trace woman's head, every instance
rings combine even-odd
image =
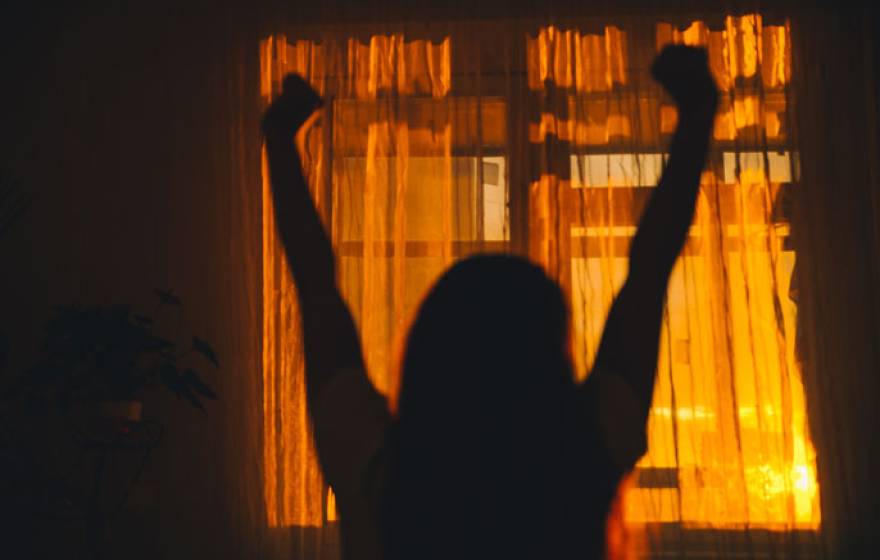
[[[494,532],[528,531],[534,536],[542,533],[540,525],[554,524],[552,512],[559,512],[564,456],[565,421],[573,393],[573,379],[567,351],[568,315],[560,289],[540,268],[520,258],[508,256],[480,256],[460,261],[442,276],[424,300],[411,329],[403,361],[403,375],[398,405],[397,448],[389,482],[389,517],[392,533],[392,557],[412,556],[415,546],[440,546],[438,538],[461,554],[464,541],[476,557],[481,543],[492,542],[492,555],[500,553]],[[440,538],[441,526],[448,534]]]
[[[403,375],[400,397],[400,416],[420,415],[434,404],[445,410],[451,401],[466,400],[467,395],[480,396],[484,404],[491,405],[503,395],[512,396],[509,391],[524,389],[530,393],[542,387],[555,387],[571,380],[566,349],[568,328],[567,310],[559,287],[538,267],[521,258],[503,255],[482,255],[459,261],[440,278],[423,301],[409,333],[403,363]],[[499,392],[503,387],[509,388],[507,393]]]

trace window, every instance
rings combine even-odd
[[[394,394],[395,353],[413,310],[432,281],[454,260],[477,251],[512,251],[526,254],[554,274],[570,297],[576,367],[583,376],[593,359],[607,310],[626,273],[628,247],[642,209],[661,173],[677,114],[647,77],[647,64],[662,45],[672,41],[707,45],[713,72],[722,90],[722,104],[691,237],[670,281],[656,391],[649,426],[649,451],[627,484],[624,517],[632,525],[697,533],[701,530],[815,530],[820,523],[815,466],[795,346],[798,310],[789,295],[796,256],[788,241],[787,199],[797,184],[797,153],[787,125],[791,65],[787,23],[766,24],[759,15],[726,18],[715,29],[698,20],[679,28],[662,21],[629,33],[627,23],[575,22],[564,29],[527,23],[457,26],[439,40],[383,35],[300,41],[275,36],[263,44],[263,95],[268,100],[285,71],[300,71],[331,101],[323,121],[305,141],[315,194],[340,254],[340,282],[360,324],[371,374],[379,389]],[[268,476],[267,505],[276,524],[320,524],[330,516],[322,490],[313,492],[318,505],[285,505],[278,473]],[[279,310],[289,314],[291,289],[280,280],[274,240],[266,241],[267,338],[286,337]],[[276,451],[284,430],[308,432],[303,416],[284,425],[279,396],[270,392],[267,455],[280,471],[295,463]],[[281,388],[282,351],[269,342],[266,384]],[[313,477],[296,483],[318,485],[306,436],[296,435],[303,457],[285,447]]]

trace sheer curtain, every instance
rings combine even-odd
[[[321,121],[298,138],[314,197],[332,235],[339,260],[339,283],[358,324],[371,380],[380,391],[393,396],[397,381],[396,353],[408,319],[428,285],[452,262],[452,243],[472,236],[473,223],[466,218],[471,194],[460,187],[468,177],[453,173],[452,147],[452,119],[459,108],[448,99],[450,84],[450,41],[408,40],[401,34],[372,35],[366,43],[355,37],[328,36],[321,42],[271,37],[262,46],[264,100],[277,92],[284,74],[294,71],[304,75],[328,102]],[[336,519],[332,492],[324,486],[316,464],[306,411],[295,292],[275,230],[269,186],[264,184],[264,410],[265,493],[269,526],[282,527],[293,525],[320,527]]]
[[[801,149],[801,190],[793,206],[794,242],[799,253],[798,284],[800,352],[809,402],[809,419],[817,449],[823,513],[823,550],[827,557],[871,558],[880,544],[877,509],[880,489],[875,479],[880,458],[880,440],[870,435],[880,423],[880,411],[875,402],[880,390],[880,368],[877,288],[880,284],[878,214],[877,75],[877,11],[871,8],[835,9],[806,9],[792,30],[794,56],[804,62],[796,65],[793,80],[798,117],[793,123]]]
[[[724,17],[714,29],[703,20],[655,23],[653,45],[626,39],[636,25],[609,26],[591,33],[549,26],[528,42],[530,85],[538,100],[529,138],[543,149],[530,190],[532,255],[570,284],[577,361],[581,372],[593,359],[607,310],[626,273],[626,249],[641,209],[662,167],[664,142],[675,125],[675,111],[646,80],[646,68],[656,51],[670,41],[706,46],[723,101],[714,133],[715,148],[703,178],[698,210],[687,246],[670,282],[658,368],[658,382],[649,423],[649,451],[635,471],[624,496],[622,519],[630,525],[631,547],[644,553],[685,554],[699,551],[721,556],[781,549],[796,555],[800,547],[811,544],[820,520],[814,453],[807,428],[803,387],[795,352],[796,307],[789,294],[795,255],[786,239],[790,230],[784,200],[796,186],[797,162],[787,128],[787,88],[792,67],[787,24],[768,25],[757,15]],[[709,530],[716,536],[710,542],[697,542]]]
[[[807,116],[828,99],[806,89],[799,74],[814,56],[828,65],[829,53],[818,53],[807,37],[823,33],[821,13],[789,17],[750,10],[702,15],[615,15],[456,22],[295,25],[263,38],[260,48],[262,102],[269,103],[286,71],[300,72],[329,101],[323,115],[298,140],[316,200],[339,255],[339,284],[356,317],[373,383],[392,401],[397,383],[397,360],[412,312],[433,280],[454,260],[478,251],[514,251],[542,264],[569,295],[577,372],[584,377],[594,356],[607,309],[626,272],[626,252],[641,211],[661,171],[677,115],[648,74],[649,63],[664,44],[676,42],[706,46],[723,98],[691,236],[670,282],[649,431],[649,452],[621,489],[611,534],[616,557],[801,557],[821,554],[829,518],[848,519],[845,505],[828,506],[828,488],[851,490],[841,470],[823,469],[821,457],[833,424],[815,393],[808,408],[802,375],[806,371],[808,391],[823,386],[816,360],[832,360],[839,348],[809,353],[821,336],[816,323],[808,329],[801,308],[822,297],[804,282],[833,252],[822,253],[791,231],[796,203],[813,212],[808,219],[833,227],[815,200],[829,197],[819,184],[834,177]],[[316,463],[305,402],[295,294],[274,229],[268,186],[263,184],[263,487],[265,523],[278,535],[298,534],[294,550],[303,557],[325,558],[338,554],[332,491],[325,486]],[[858,394],[856,383],[838,391],[835,403]],[[818,471],[812,435],[822,430]],[[855,177],[862,190],[874,176]],[[806,254],[810,272],[802,273],[801,257]],[[804,188],[814,196],[804,206]]]

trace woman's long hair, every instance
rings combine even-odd
[[[456,558],[552,557],[555,548],[568,546],[560,540],[567,516],[567,436],[570,432],[574,382],[568,354],[568,313],[560,288],[537,266],[513,256],[477,256],[458,262],[438,281],[423,302],[410,331],[404,356],[396,432],[390,452],[383,517],[387,530],[389,559]]]

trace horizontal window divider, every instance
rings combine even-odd
[[[463,257],[471,254],[493,252],[510,252],[510,243],[506,241],[461,240],[448,242],[442,241],[422,241],[414,240],[406,241],[400,244],[391,240],[372,242],[373,256],[381,258],[391,258],[395,256],[401,244],[405,258],[422,258],[441,257],[448,253],[452,257]],[[364,258],[368,244],[362,241],[343,241],[336,244],[336,252],[338,256]]]

